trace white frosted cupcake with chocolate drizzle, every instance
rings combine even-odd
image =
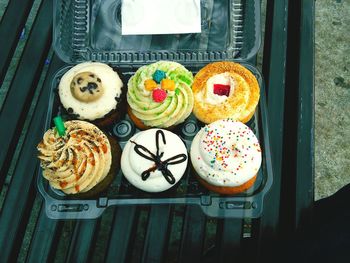
[[[44,178],[48,180],[51,187],[60,190],[66,194],[92,196],[104,190],[112,181],[120,166],[121,149],[116,141],[110,137],[108,137],[99,129],[94,125],[88,122],[74,120],[76,121],[68,121],[64,123],[65,129],[65,135],[60,136],[55,128],[49,130],[44,134],[43,139],[37,146],[39,153],[38,157],[42,168]]]
[[[117,73],[112,68],[105,64],[94,62],[84,62],[73,67],[64,74],[61,79],[59,84],[58,91],[61,103],[68,113],[76,118],[83,120],[91,121],[100,126],[104,126],[110,124],[121,117],[121,110],[120,106],[123,84]]]
[[[147,192],[159,192],[167,190],[176,184],[184,174],[186,169],[188,160],[187,150],[181,139],[175,134],[169,131],[161,129],[152,129],[136,133],[127,143],[123,151],[121,159],[121,168],[125,177],[131,184],[140,189]]]

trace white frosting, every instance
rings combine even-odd
[[[120,97],[123,84],[117,73],[113,71],[113,69],[106,64],[94,62],[85,62],[75,66],[65,73],[61,79],[59,86],[59,94],[62,105],[67,109],[72,108],[74,114],[78,114],[80,119],[93,120],[104,117],[104,116],[117,107],[116,97]],[[91,102],[83,102],[76,99],[72,94],[70,85],[74,77],[78,74],[84,72],[89,72],[93,73],[101,79],[102,84],[104,87],[104,93],[98,100]]]
[[[215,105],[222,103],[228,98],[228,96],[222,95],[218,95],[214,93],[214,84],[230,85],[230,89],[229,98],[234,92],[234,88],[235,84],[234,80],[227,71],[226,73],[217,74],[211,77],[207,80],[206,87],[203,91],[202,95],[205,102],[210,104]]]
[[[185,161],[178,164],[168,165],[168,168],[171,172],[176,180],[175,184],[170,184],[164,177],[161,171],[157,170],[151,173],[147,180],[142,180],[141,175],[144,171],[155,165],[153,161],[146,159],[138,154],[135,150],[135,144],[130,141],[132,141],[147,148],[155,155],[157,150],[156,145],[156,133],[158,129],[148,129],[150,130],[143,131],[136,134],[128,141],[124,148],[121,159],[121,168],[125,177],[131,184],[140,189],[149,192],[159,192],[167,190],[177,183],[183,175],[187,166],[188,156]],[[167,130],[162,130],[164,133],[166,141],[165,146],[161,140],[159,140],[159,152],[165,152],[161,160],[163,161],[176,155],[181,154],[185,154],[187,157],[187,151],[185,145],[177,135]]]
[[[192,142],[190,154],[192,163],[195,170],[199,176],[209,183],[216,186],[222,186],[233,187],[242,185],[251,179],[257,174],[260,167],[262,158],[260,146],[257,138],[248,126],[240,122],[236,122],[230,119],[225,119],[214,122],[206,126],[199,131]]]

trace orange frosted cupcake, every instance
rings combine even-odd
[[[246,123],[250,120],[254,113],[260,97],[260,90],[258,82],[254,75],[249,70],[237,63],[224,61],[225,62],[217,62],[209,64],[200,70],[195,76],[192,88],[194,96],[194,105],[193,112],[196,117],[201,121],[208,124],[220,119],[229,118]]]

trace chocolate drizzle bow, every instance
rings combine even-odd
[[[184,162],[187,158],[187,154],[179,154],[167,159],[163,161],[160,159],[164,156],[164,152],[159,152],[160,135],[162,138],[163,144],[166,145],[165,135],[162,130],[156,130],[156,146],[157,150],[155,155],[148,149],[142,145],[136,143],[135,141],[130,141],[135,144],[134,149],[136,153],[144,158],[154,162],[154,166],[153,166],[146,170],[142,172],[141,177],[144,181],[148,179],[151,173],[157,170],[161,171],[163,175],[167,182],[171,184],[175,184],[176,180],[171,172],[168,168],[169,165],[173,165],[178,164]]]

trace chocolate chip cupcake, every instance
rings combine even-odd
[[[106,189],[113,180],[115,175],[120,168],[120,164],[121,150],[117,142],[112,137],[108,137],[98,128],[93,124],[83,121],[74,120],[65,122],[64,125],[66,130],[65,135],[60,136],[55,128],[50,129],[44,134],[43,139],[37,146],[39,153],[38,157],[42,168],[44,178],[48,180],[51,187],[60,190],[66,194],[82,197],[87,197],[95,195]]]
[[[118,120],[122,117],[123,109],[121,106],[121,100],[123,84],[119,76],[112,68],[105,64],[94,62],[86,62],[77,65],[68,70],[62,77],[59,84],[58,91],[61,103],[68,113],[75,118],[94,122],[97,126],[105,126],[110,124],[114,121]]]

